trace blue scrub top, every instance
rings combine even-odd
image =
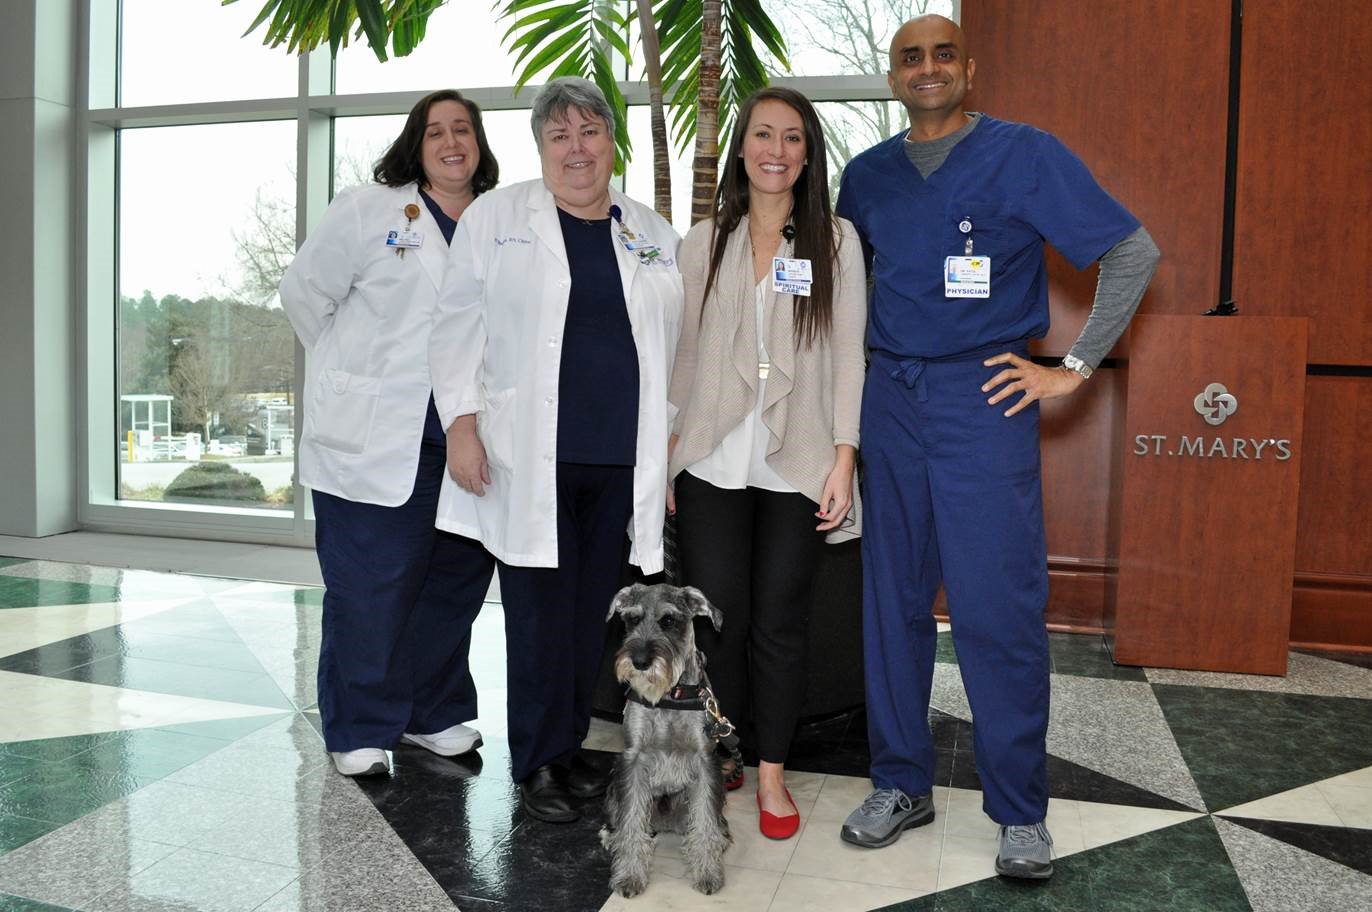
[[[1084,164],[1056,138],[1031,126],[985,117],[950,153],[945,162],[925,180],[904,152],[904,131],[853,158],[843,173],[836,213],[852,221],[860,234],[876,286],[868,321],[868,347],[900,357],[948,358],[997,344],[1009,344],[1044,335],[1049,327],[1048,290],[1043,243],[1050,243],[1081,270],[1140,227],[1138,220],[1098,185]],[[944,258],[964,255],[967,236],[958,226],[970,221],[974,255],[991,257],[990,298],[947,298],[944,293]]]

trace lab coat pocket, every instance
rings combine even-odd
[[[381,378],[351,374],[342,370],[327,368],[320,376],[315,398],[313,428],[315,442],[319,445],[346,454],[360,454],[365,448],[369,438],[382,386]]]
[[[508,472],[512,471],[514,466],[515,414],[516,410],[515,389],[511,388],[486,395],[486,408],[477,413],[477,425],[479,437],[485,449],[488,462],[492,468]]]

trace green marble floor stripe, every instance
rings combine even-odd
[[[1054,633],[1049,634],[1051,669],[1054,674],[1114,680],[1146,682],[1146,676],[1142,668],[1114,664],[1102,638],[1097,635]]]
[[[118,588],[56,580],[49,580],[0,575],[0,608],[30,607],[69,604],[82,604],[120,601],[121,597]]]
[[[1209,809],[1213,812],[1372,765],[1372,713],[1366,700],[1170,685],[1153,685],[1154,693],[1193,777]]]
[[[1045,882],[1028,882],[995,877],[884,908],[883,912],[1031,912],[1152,912],[1161,908],[1173,912],[1251,912],[1251,907],[1211,819],[1204,817],[1056,860],[1054,877]]]
[[[0,814],[0,855],[33,841],[60,827],[60,824],[9,814]]]
[[[950,664],[958,664],[956,653],[951,632],[947,631],[938,632],[936,651],[936,662]]]
[[[65,907],[57,906],[7,894],[0,893],[0,912],[73,912]]]
[[[0,556],[0,569],[17,564],[26,562],[26,559],[20,558]]]

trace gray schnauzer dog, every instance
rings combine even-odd
[[[623,727],[626,748],[615,763],[605,802],[606,825],[600,831],[602,844],[612,854],[611,888],[626,898],[640,893],[648,886],[655,832],[683,833],[683,856],[693,888],[705,894],[715,894],[724,884],[723,856],[732,839],[723,812],[725,798],[720,767],[715,751],[716,739],[733,729],[719,714],[704,672],[704,659],[695,647],[693,618],[706,615],[718,631],[723,616],[696,588],[637,584],[617,593],[606,616],[621,615],[627,634],[615,657],[616,676],[629,687]]]

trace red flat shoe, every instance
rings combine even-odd
[[[791,838],[798,831],[800,823],[800,816],[798,812],[780,817],[762,809],[760,795],[757,798],[759,813],[759,827],[761,832],[765,837],[776,840],[783,840]],[[787,789],[786,793],[789,800],[794,807],[795,803]]]

